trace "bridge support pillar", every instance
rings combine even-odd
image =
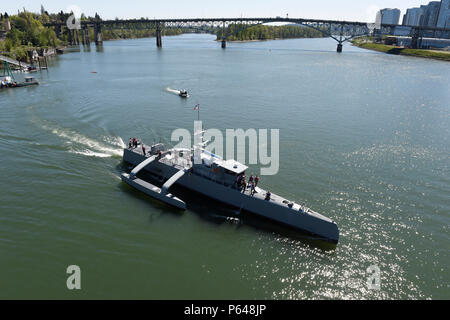
[[[60,39],[61,35],[61,27],[60,25],[56,25],[55,27],[55,31],[54,29],[57,38]]]
[[[67,29],[67,40],[69,44],[69,45],[73,45],[73,33],[71,29]]]
[[[95,24],[94,28],[95,40],[95,44],[98,45],[102,45],[103,43],[102,32],[101,28],[101,24],[97,23],[99,24]]]
[[[81,37],[82,45],[86,45],[87,43],[86,34],[85,29],[81,29]]]
[[[222,39],[221,44],[222,49],[225,49],[226,47],[226,40],[224,39]]]
[[[72,32],[74,32],[74,43],[75,45],[79,45],[79,33],[77,29],[76,29]]]
[[[417,49],[418,47],[418,38],[417,36],[413,36],[411,39],[411,48],[413,49]]]
[[[162,46],[162,40],[161,29],[160,24],[158,24],[156,30],[156,46],[159,48],[163,47]]]
[[[423,33],[419,28],[415,28],[412,30],[411,43],[411,47],[414,49],[418,49],[422,47],[422,41]]]
[[[84,40],[84,44],[89,45],[90,43],[90,37],[89,28],[84,28],[86,29],[83,29]]]
[[[340,53],[341,53],[343,48],[343,44],[342,43],[338,43],[337,48],[337,52]]]

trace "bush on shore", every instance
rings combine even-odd
[[[410,56],[437,59],[446,61],[450,61],[450,52],[439,52],[430,50],[422,49],[417,49],[403,48],[394,46],[375,43],[360,41],[354,41],[353,44],[359,47],[386,53],[390,54]]]

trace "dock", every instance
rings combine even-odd
[[[31,67],[31,65],[14,59],[1,55],[0,56],[0,61],[6,62],[13,65],[17,66],[21,69],[27,69]]]

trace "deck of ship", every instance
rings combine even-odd
[[[304,213],[323,216],[311,210],[311,209],[296,203],[280,196],[276,194],[272,193],[271,194],[270,200],[266,200],[267,190],[261,189],[260,187],[256,187],[255,190],[256,191],[252,196],[250,185],[245,190],[239,191],[243,194],[260,200],[267,201],[278,205],[287,207],[291,203],[293,204],[291,208],[293,213]],[[191,164],[190,158],[176,156],[176,153],[170,152],[172,150],[168,150],[162,154],[162,158],[156,161],[176,168],[180,170],[184,169],[188,169],[192,167],[192,162]],[[130,150],[144,157],[141,144],[139,146],[135,148],[133,146]],[[144,144],[146,151],[152,148]],[[150,153],[146,152],[146,158],[150,157]],[[171,157],[167,158],[167,154],[171,154]],[[234,186],[229,186],[230,188],[234,188],[238,191]]]

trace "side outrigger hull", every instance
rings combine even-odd
[[[153,198],[172,206],[181,210],[186,210],[186,206],[185,202],[169,193],[165,195],[160,188],[141,179],[137,178],[131,179],[129,174],[122,174],[121,177],[122,181],[126,183],[132,187],[152,197]]]

